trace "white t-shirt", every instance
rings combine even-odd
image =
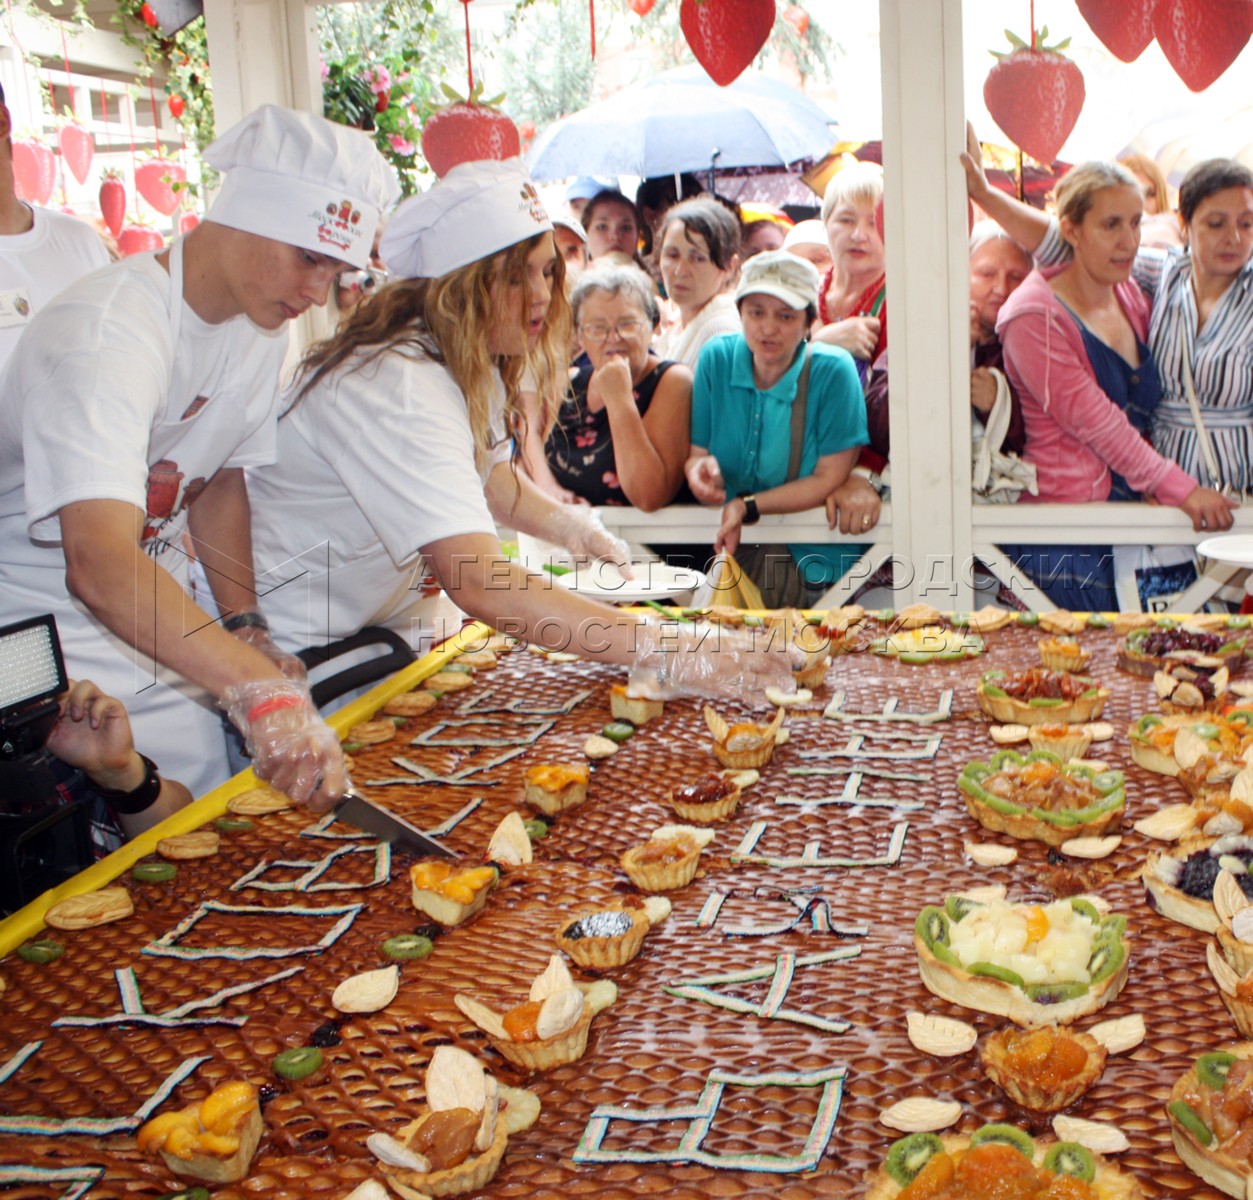
[[[277,463],[248,473],[254,552],[261,602],[278,644],[293,651],[350,636],[368,625],[384,625],[405,636],[416,649],[448,631],[434,626],[442,616],[455,615],[421,559],[420,547],[450,536],[496,532],[474,456],[474,444],[463,394],[443,365],[391,352],[357,370],[343,368],[301,397],[279,423]],[[503,389],[500,385],[493,406],[492,428],[498,432],[484,473],[509,457],[510,445],[502,433]]]
[[[279,375],[287,337],[266,335],[242,316],[217,325],[206,324],[181,300],[171,305],[172,280],[152,255],[139,255],[87,276],[34,318],[0,378],[0,624],[51,611],[57,620],[70,676],[90,679],[128,705],[138,747],[196,793],[226,778],[219,719],[208,696],[165,671],[113,635],[67,593],[58,511],[71,502],[99,499],[123,500],[149,513],[143,540],[148,555],[183,583],[188,562],[183,533],[186,509],[221,466],[246,467],[273,461]],[[209,739],[197,747],[193,725]]]
[[[87,223],[78,217],[31,205],[33,227],[22,234],[0,236],[0,368],[8,360],[20,336],[36,313],[40,312],[65,288],[80,278],[108,264],[109,258],[101,239]]]

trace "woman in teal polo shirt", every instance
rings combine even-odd
[[[868,438],[865,404],[852,357],[837,347],[806,342],[817,309],[819,277],[813,265],[783,250],[758,255],[745,262],[736,296],[743,332],[723,335],[705,344],[697,364],[692,401],[692,446],[685,470],[693,492],[702,503],[724,505],[714,550],[732,553],[771,607],[808,605],[839,578],[858,555],[858,547],[824,544],[740,546],[743,526],[766,514],[792,513],[818,507],[848,476]]]

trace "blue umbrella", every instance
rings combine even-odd
[[[830,127],[836,123],[815,103],[793,87],[759,74],[746,72],[726,88],[716,85],[700,66],[676,68],[627,87],[607,99],[550,125],[536,138],[527,160],[533,177],[543,182],[578,175],[632,175],[652,177],[717,168],[781,165],[824,156],[834,141]]]

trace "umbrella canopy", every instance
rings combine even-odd
[[[782,165],[823,156],[832,145],[831,118],[816,104],[793,87],[760,74],[747,72],[726,88],[716,85],[701,67],[681,67],[629,86],[608,98],[551,125],[537,137],[527,159],[533,177],[541,181],[580,175],[634,175],[646,178],[719,167]]]

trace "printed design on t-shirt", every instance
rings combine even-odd
[[[205,406],[211,398],[205,395],[197,395],[185,410],[180,419],[182,421],[186,421],[197,415]]]
[[[146,545],[159,537],[163,529],[193,502],[207,487],[208,480],[203,477],[197,477],[183,487],[184,473],[178,469],[178,463],[174,460],[165,458],[150,466],[147,484],[146,518],[140,541]]]

